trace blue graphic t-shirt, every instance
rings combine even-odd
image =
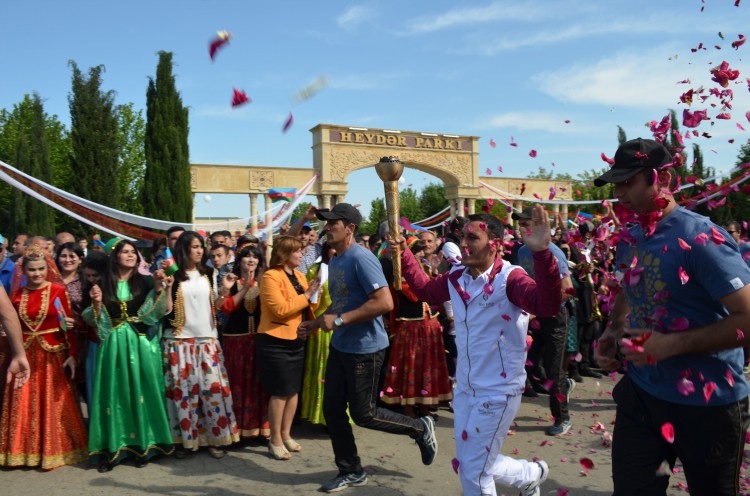
[[[534,271],[533,252],[525,245],[520,247],[517,257],[519,267],[520,266],[528,273],[530,277],[534,278]],[[570,273],[568,263],[566,256],[558,246],[550,242],[549,249],[556,258],[561,279],[570,276]]]
[[[727,316],[728,312],[719,300],[750,283],[750,270],[740,256],[738,247],[728,233],[705,217],[677,206],[669,215],[659,222],[652,236],[644,237],[640,224],[629,229],[636,242],[631,246],[621,241],[617,247],[617,270],[624,273],[630,267],[644,270],[628,282],[621,282],[630,312],[630,328],[644,328],[666,333],[677,332],[709,325]],[[739,348],[709,353],[678,355],[653,365],[639,366],[628,364],[628,374],[635,383],[651,395],[673,403],[706,406],[719,406],[736,402],[748,396],[749,390],[743,372],[743,349]],[[704,385],[712,381],[717,387],[707,403],[704,397]],[[716,245],[711,238],[713,227],[724,237],[724,244]],[[705,245],[695,240],[700,234],[706,234]],[[680,245],[680,238],[692,248],[686,251]]]
[[[330,259],[328,281],[332,302],[327,313],[342,314],[357,308],[366,302],[370,293],[388,285],[379,261],[371,252],[355,243],[341,255],[337,255]],[[333,332],[331,344],[336,350],[347,353],[372,353],[386,348],[389,343],[382,319],[379,315],[375,320],[355,324],[345,325]]]

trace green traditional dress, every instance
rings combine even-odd
[[[302,403],[301,412],[301,418],[309,420],[313,424],[326,424],[322,411],[324,381],[330,343],[333,331],[319,331],[310,335],[307,340],[306,356],[302,390],[300,394]],[[325,312],[332,300],[328,288],[328,280],[320,288],[319,304],[314,313],[316,318]],[[306,275],[309,281],[316,278],[320,270],[321,264],[319,263],[312,266],[308,271]]]
[[[91,456],[115,465],[127,458],[148,459],[155,455],[173,453],[173,442],[167,415],[160,343],[160,321],[166,312],[167,300],[164,290],[158,296],[152,288],[139,308],[134,308],[128,281],[118,281],[117,293],[120,308],[116,315],[110,315],[105,305],[101,305],[101,313],[97,316],[91,307],[84,310],[83,317],[91,326],[96,326],[100,342],[91,409],[89,448]]]

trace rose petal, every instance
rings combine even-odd
[[[674,428],[672,424],[667,422],[662,425],[661,430],[662,435],[669,444],[673,444],[675,439]]]
[[[585,469],[589,470],[594,468],[594,463],[591,459],[587,458],[584,457],[579,460],[579,462]]]
[[[717,386],[714,382],[709,381],[704,384],[703,391],[704,396],[706,403],[708,403]]]
[[[457,475],[459,468],[460,462],[455,458],[453,458],[451,462],[454,471]]]
[[[682,267],[679,267],[678,272],[679,277],[682,285],[686,284],[689,280],[690,278],[689,276]]]

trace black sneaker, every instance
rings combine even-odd
[[[600,373],[595,371],[588,367],[583,367],[580,371],[580,375],[587,377],[598,379],[600,379],[604,376]]]
[[[434,424],[434,420],[429,416],[419,418],[419,420],[424,423],[424,431],[422,435],[416,438],[416,441],[419,446],[421,453],[422,461],[424,465],[428,465],[432,464],[438,451],[438,443],[435,435]]]
[[[350,486],[357,487],[366,485],[368,481],[366,472],[363,469],[362,472],[345,474],[341,473],[335,478],[326,482],[326,483],[321,486],[320,491],[331,493],[343,490]]]

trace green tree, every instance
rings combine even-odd
[[[419,203],[421,206],[423,214],[420,218],[413,219],[415,222],[423,218],[435,214],[446,208],[449,204],[446,196],[444,183],[429,183],[421,190],[419,197]]]
[[[384,198],[376,198],[371,201],[371,206],[370,213],[367,220],[363,222],[362,226],[360,226],[359,232],[364,233],[373,234],[377,232],[381,222],[387,220],[387,212],[385,207]]]
[[[35,120],[35,112],[44,105],[39,95],[27,95],[11,109],[0,109],[0,159],[30,175],[30,170],[18,166],[18,150],[20,137],[25,136],[24,153],[28,154]],[[70,183],[62,180],[70,174],[70,140],[68,132],[57,116],[44,113],[42,108],[44,139],[48,153],[51,176],[45,172],[43,179],[62,189],[70,190]],[[6,183],[0,181],[0,225],[7,225],[12,231],[4,234],[10,235],[18,234],[18,229],[27,230],[25,215],[28,211],[26,207],[29,197]],[[27,163],[28,156],[24,154],[23,164]],[[61,214],[60,218],[66,217]]]
[[[417,192],[412,187],[408,187],[399,191],[399,199],[400,207],[399,212],[401,217],[405,217],[411,222],[415,222],[420,220],[425,217]]]
[[[134,103],[129,103],[116,106],[116,112],[118,123],[118,143],[120,151],[118,172],[118,186],[120,193],[119,209],[135,214],[140,215],[144,214],[141,198],[146,166],[144,145],[145,137],[145,122],[141,110],[134,110]]]
[[[118,121],[114,108],[114,91],[102,91],[102,74],[105,67],[101,65],[90,68],[87,77],[80,70],[72,59],[69,63],[72,69],[72,88],[68,98],[71,118],[71,166],[75,174],[76,194],[93,202],[114,207],[119,206],[120,192],[118,177],[119,167]]]
[[[618,140],[618,144],[621,145],[627,142],[627,137],[626,133],[622,127],[618,125],[617,127],[618,129],[618,134],[617,138]]]
[[[45,130],[45,116],[42,101],[38,94],[34,94],[32,101],[32,123],[28,138],[28,169],[30,175],[48,184],[52,183],[52,171],[50,162]],[[55,233],[54,212],[51,207],[37,199],[32,199],[26,205],[26,215],[27,231],[50,236]]]
[[[27,194],[18,189],[13,189],[12,194],[13,194],[12,201],[10,208],[10,221],[11,231],[14,235],[17,234],[30,231],[30,227],[27,222],[28,203],[32,200]],[[16,169],[26,173],[30,172],[29,148],[26,135],[22,133],[16,140],[16,147],[14,164]]]
[[[147,114],[145,147],[146,167],[142,199],[145,215],[171,221],[186,222],[191,220],[193,203],[190,182],[190,172],[188,138],[188,110],[183,105],[181,97],[175,86],[175,80],[172,70],[172,52],[160,51],[155,80],[150,78],[147,91]]]

